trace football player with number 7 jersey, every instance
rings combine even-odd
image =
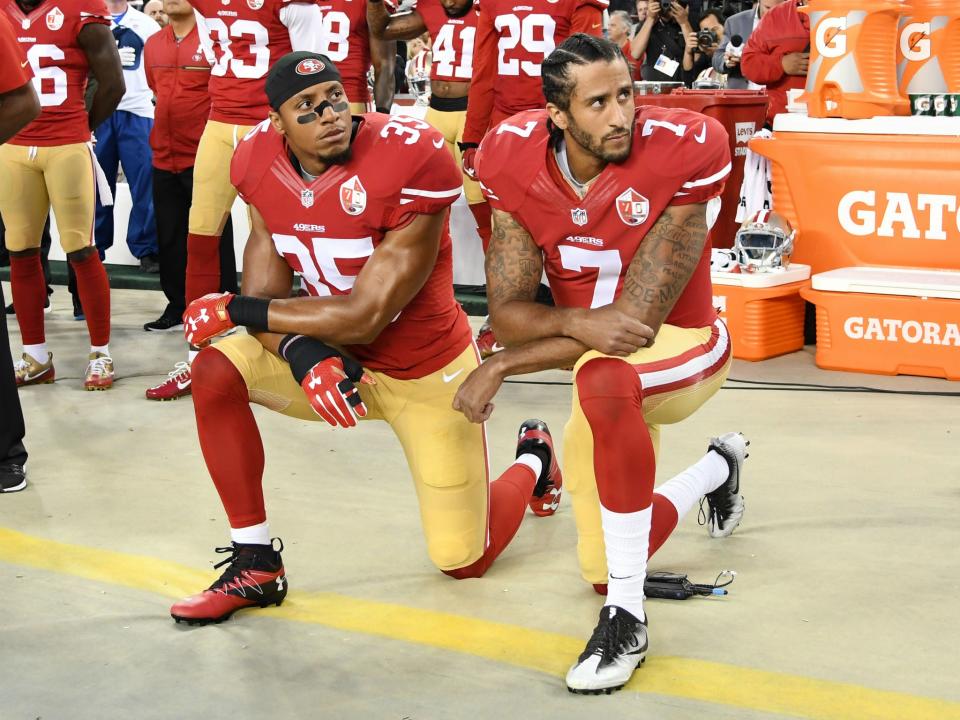
[[[686,110],[636,106],[628,63],[616,44],[582,33],[567,38],[542,64],[546,109],[519,113],[488,132],[477,155],[477,171],[493,209],[494,233],[486,264],[491,323],[507,349],[489,359],[463,383],[457,397],[467,417],[482,423],[493,411],[490,402],[506,376],[574,365],[572,414],[564,433],[564,462],[579,536],[578,553],[583,576],[607,597],[594,633],[566,676],[568,689],[581,693],[609,692],[623,686],[644,658],[648,647],[644,592],[647,558],[663,544],[684,514],[705,497],[711,537],[732,534],[744,513],[739,481],[747,443],[739,432],[711,439],[705,457],[654,492],[659,426],[684,421],[722,386],[731,365],[730,338],[712,303],[708,230],[716,215],[708,204],[719,196],[732,167],[727,133],[717,120]],[[536,290],[545,269],[557,305],[550,308],[535,302]]]
[[[236,191],[230,181],[230,163],[233,152],[240,140],[252,127],[266,118],[269,108],[264,89],[267,72],[277,59],[293,50],[315,50],[320,47],[322,24],[319,10],[313,0],[191,0],[198,17],[197,27],[204,52],[211,65],[210,83],[211,111],[199,143],[194,168],[194,179],[187,240],[186,302],[220,289],[220,237],[236,196]],[[148,399],[167,400],[189,394],[189,377],[184,373],[174,373],[159,385],[146,391]],[[197,351],[188,351],[188,361],[192,361]]]
[[[125,91],[119,55],[110,28],[110,16],[103,0],[9,0],[1,6],[34,73],[33,83],[42,107],[41,115],[0,149],[0,211],[6,227],[5,243],[10,253],[12,295],[24,345],[23,353],[15,368],[18,386],[54,382],[53,354],[47,350],[44,325],[45,285],[40,256],[40,239],[51,205],[57,222],[60,242],[77,277],[77,285],[90,337],[90,353],[83,384],[87,390],[104,390],[112,387],[114,371],[108,343],[110,336],[110,298],[108,278],[93,242],[97,166],[90,143],[91,131],[113,113]],[[90,72],[98,80],[90,111],[85,108],[84,94]]]
[[[245,325],[250,334],[236,334],[200,352],[193,365],[193,394],[201,449],[232,527],[229,566],[209,589],[172,606],[172,617],[192,623],[220,622],[238,609],[282,603],[288,588],[280,553],[271,542],[262,493],[263,446],[250,404],[256,403],[291,417],[353,428],[361,418],[388,421],[403,447],[416,488],[429,557],[440,570],[455,579],[480,577],[512,539],[528,505],[538,515],[552,515],[559,501],[561,482],[546,424],[529,420],[521,426],[516,460],[499,479],[489,484],[484,427],[469,423],[452,405],[458,385],[479,365],[466,317],[452,294],[452,245],[446,227],[449,207],[460,194],[460,173],[437,131],[418,119],[372,113],[352,118],[337,68],[323,55],[301,52],[282,57],[270,72],[266,86],[273,112],[242,141],[232,161],[232,177],[242,197],[251,204],[252,226],[244,257],[243,295],[212,294],[192,302],[183,316],[187,341],[202,345],[234,326]],[[290,298],[294,272],[301,274],[310,297]]]

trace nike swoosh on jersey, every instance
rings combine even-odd
[[[463,372],[463,367],[461,369],[449,375],[442,373],[442,379],[444,383],[449,383],[453,380]]]
[[[699,144],[703,144],[705,142],[707,133],[707,127],[705,123],[698,134],[693,137]]]
[[[445,142],[443,138],[438,138],[433,141],[434,146],[438,149],[440,149],[444,147]]]
[[[21,63],[21,68],[25,68],[29,63],[29,60]]]

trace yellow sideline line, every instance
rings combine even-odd
[[[687,658],[652,656],[625,688],[632,691],[722,704],[753,710],[821,720],[937,720],[960,719],[960,703],[879,690],[853,685]],[[458,652],[563,677],[571,660],[582,650],[583,639],[450,614],[326,593],[294,592],[282,606],[261,615],[266,618],[278,618],[389,638]],[[0,527],[0,561],[132,588],[176,599],[192,593],[209,582],[209,574],[167,561],[51,541]]]

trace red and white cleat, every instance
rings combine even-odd
[[[174,369],[169,373],[167,379],[155,386],[147,389],[145,395],[147,399],[161,401],[174,400],[191,394],[191,375],[189,362],[177,362]]]
[[[251,607],[265,608],[270,605],[280,606],[286,596],[288,589],[280,552],[273,549],[272,545],[253,545],[232,543],[229,547],[215,548],[218,553],[231,553],[230,557],[213,567],[217,568],[230,563],[219,579],[206,590],[176,603],[170,608],[170,613],[177,623],[183,621],[190,625],[199,624],[219,623],[227,619],[238,610]],[[281,551],[284,544],[279,540]]]
[[[544,460],[544,451],[548,455],[549,462],[545,462],[529,503],[531,510],[538,516],[545,517],[553,515],[559,507],[562,489],[562,474],[557,462],[550,432],[545,422],[535,419],[526,420],[520,427],[516,457],[526,453],[534,453]]]
[[[84,388],[90,391],[102,391],[112,388],[114,380],[114,366],[111,357],[99,352],[89,354],[89,360],[85,375]]]
[[[491,327],[488,323],[484,323],[478,332],[476,342],[481,358],[486,358],[505,349],[497,341]]]

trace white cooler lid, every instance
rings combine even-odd
[[[934,270],[917,268],[879,267],[851,267],[838,269],[814,275],[812,279],[812,287],[816,290],[891,295],[960,299],[960,270]]]
[[[800,113],[781,113],[774,118],[774,132],[785,132],[881,135],[898,135],[943,136],[960,137],[960,117],[894,116],[882,116],[860,120],[849,120],[838,118],[812,118]]]
[[[719,272],[711,272],[711,278],[714,285],[724,285],[755,288],[767,288],[807,280],[810,276],[811,266],[795,263],[791,263],[786,269],[772,272],[761,273]]]

